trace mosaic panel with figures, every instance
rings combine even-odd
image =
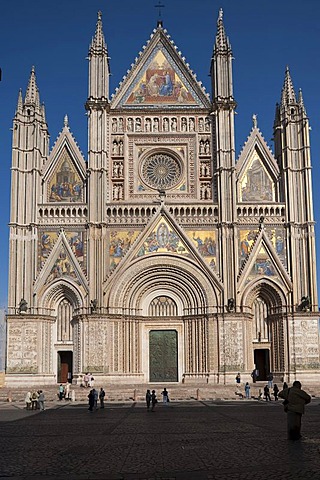
[[[109,265],[110,271],[114,270],[119,263],[123,257],[128,251],[131,246],[141,231],[129,230],[117,230],[119,231],[114,231],[110,233],[109,250]]]
[[[188,104],[195,105],[196,103],[186,83],[182,78],[182,75],[177,73],[162,51],[158,49],[132,91],[126,101],[126,105],[135,104],[153,105],[156,104]]]
[[[239,267],[241,268],[246,259],[250,252],[255,238],[258,232],[258,230],[246,229],[239,231]]]
[[[65,231],[64,233],[70,245],[72,250],[80,265],[83,270],[86,271],[85,264],[85,245],[84,238],[85,232],[81,230],[74,230],[72,231]],[[50,231],[46,230],[39,233],[39,252],[38,257],[39,269],[41,269],[45,263],[59,235],[59,231],[55,230]]]
[[[154,253],[176,253],[180,255],[185,255],[190,256],[190,252],[185,244],[178,235],[176,231],[162,219],[159,222],[156,227],[144,241],[139,250],[136,257],[139,257]]]
[[[77,273],[74,267],[64,246],[61,246],[59,253],[53,265],[46,281],[46,285],[57,279],[64,277],[69,277],[75,280],[79,285],[80,283]]]
[[[246,283],[247,283],[253,279],[260,276],[277,278],[278,276],[277,272],[275,269],[274,264],[270,257],[262,245],[255,259],[255,261],[250,273],[247,278]]]
[[[48,190],[48,202],[78,202],[83,200],[83,183],[66,150],[62,154],[59,165],[49,183]]]
[[[245,173],[241,179],[240,183],[239,200],[245,202],[252,202],[256,203],[257,201],[270,202],[275,200],[275,188],[274,183],[269,174],[258,157],[252,159]]]
[[[286,241],[285,229],[281,227],[275,228],[266,227],[266,232],[273,245],[278,256],[285,267],[287,267]]]
[[[197,231],[191,230],[187,232],[188,236],[192,241],[196,248],[198,252],[206,261],[213,270],[216,270],[217,266],[217,256],[216,235],[216,231],[207,231],[201,230]]]

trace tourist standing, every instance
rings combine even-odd
[[[32,401],[31,396],[31,392],[29,392],[31,391],[27,392],[25,399],[26,406],[26,410],[30,410],[31,408]]]
[[[42,390],[40,390],[39,393],[38,402],[40,411],[44,411],[45,408],[44,407],[45,396]]]
[[[248,382],[246,382],[245,387],[245,395],[246,399],[249,399],[250,397],[250,386]]]
[[[88,397],[89,405],[89,409],[87,409],[91,412],[93,411],[94,405],[94,390],[92,390],[94,389],[90,390]]]
[[[60,402],[63,398],[65,393],[64,388],[65,387],[61,384],[60,383],[58,395],[59,397]]]
[[[155,390],[152,390],[151,398],[152,408],[151,410],[152,412],[155,411],[155,406],[157,402],[156,394]]]
[[[100,408],[104,409],[104,404],[105,392],[103,388],[101,386],[99,394],[100,405]]]
[[[273,394],[276,402],[278,399],[279,389],[277,385],[278,384],[274,384],[273,390]]]
[[[151,393],[149,389],[148,389],[146,393],[146,402],[148,412],[150,410],[151,398]]]
[[[168,392],[166,388],[164,388],[164,389],[161,393],[163,397],[163,404],[167,404],[169,400]]]
[[[237,386],[240,386],[241,381],[241,377],[240,373],[238,373],[235,378]]]
[[[284,409],[287,414],[287,421],[288,439],[293,440],[299,440],[301,437],[301,422],[302,416],[305,412],[305,405],[311,402],[311,396],[301,389],[301,383],[298,381],[294,381],[291,388],[287,388],[279,393],[280,398],[284,399]]]
[[[38,397],[38,393],[35,391],[33,391],[31,397],[32,406],[32,410],[36,410],[37,409]]]

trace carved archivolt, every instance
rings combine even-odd
[[[159,295],[165,294],[174,300],[179,306],[179,313],[183,315],[190,315],[207,313],[209,308],[217,305],[217,289],[212,280],[200,269],[187,259],[177,259],[168,255],[158,256],[141,259],[136,261],[113,282],[109,291],[108,305],[111,311],[117,312],[124,309],[129,313],[135,315],[143,315],[147,308],[146,302],[149,303],[154,298]]]
[[[45,292],[44,291],[42,304],[44,308],[47,308],[55,310],[60,302],[65,298],[72,306],[73,310],[79,308],[85,304],[85,300],[82,295],[78,288],[70,282],[60,281],[50,286]]]
[[[244,309],[252,308],[253,303],[258,297],[264,300],[270,312],[274,311],[279,308],[285,307],[287,305],[286,296],[285,292],[280,288],[278,284],[269,280],[265,279],[264,280],[249,284],[244,291],[241,301],[241,304]]]

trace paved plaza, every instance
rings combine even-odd
[[[55,479],[74,479],[133,480],[137,479],[190,480],[217,479],[221,480],[268,479],[320,479],[320,399],[313,399],[303,419],[303,440],[294,443],[286,440],[286,418],[281,404],[252,401],[222,402],[172,402],[167,407],[159,403],[155,412],[148,412],[143,404],[106,404],[106,408],[90,413],[84,403],[72,404],[49,402],[45,411],[27,412],[21,405],[1,403],[0,408],[1,449],[0,464],[0,478]]]

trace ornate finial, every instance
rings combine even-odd
[[[68,124],[68,115],[66,114],[64,118],[64,126],[66,127],[70,126]]]
[[[99,22],[102,18],[102,13],[99,9],[98,14],[98,20]]]
[[[156,6],[154,7],[159,9],[158,14],[157,28],[161,27],[162,29],[163,25],[163,22],[161,18],[161,8],[163,8],[166,6],[160,2],[162,1],[160,0],[157,2],[159,3],[153,6]]]
[[[223,10],[221,7],[219,11],[218,21],[222,21],[223,19]]]
[[[257,118],[257,114],[253,114],[252,116],[253,128],[257,128],[258,126]]]

